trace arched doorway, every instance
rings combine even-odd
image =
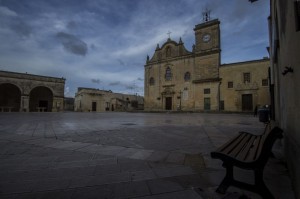
[[[42,111],[43,112],[52,112],[53,95],[52,91],[48,88],[46,87],[40,86],[31,90],[29,100],[29,108],[30,112]]]
[[[21,96],[21,92],[19,88],[16,86],[12,84],[8,83],[3,83],[5,84],[0,84],[0,105],[1,109],[0,111],[11,111],[18,112],[20,109]]]

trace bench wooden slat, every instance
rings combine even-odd
[[[230,153],[245,136],[245,134],[240,134],[239,136],[234,139],[229,141],[229,142],[224,145],[224,147],[221,147],[218,151],[223,153],[226,154]]]
[[[263,146],[264,141],[262,140],[262,136],[252,136],[256,139],[253,142],[252,148],[249,149],[249,151],[248,155],[244,160],[248,162],[251,162],[256,160],[259,156],[259,152],[258,152],[259,150],[258,149]]]
[[[249,139],[251,139],[251,135],[250,134],[246,134],[244,137],[238,144],[234,149],[229,155],[236,158],[245,147],[245,144],[249,142]]]
[[[257,152],[257,157],[262,151],[263,145],[266,139],[271,131],[270,129],[267,129],[267,133],[266,131],[261,137],[261,143],[259,145]]]
[[[256,137],[259,138],[254,145],[254,146],[251,150],[249,155],[245,161],[249,162],[254,161],[258,158],[262,150],[265,140],[268,136],[271,131],[270,129],[265,129],[266,133],[265,131],[263,135]]]
[[[255,145],[256,137],[252,136],[251,137],[247,144],[244,148],[243,151],[242,151],[238,154],[237,159],[241,160],[242,161],[246,159],[247,158],[251,147],[253,147],[254,143]]]

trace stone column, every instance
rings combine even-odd
[[[29,112],[29,96],[27,95],[22,95],[21,97],[21,101],[20,112]]]
[[[60,112],[64,110],[64,98],[58,97],[54,97],[53,100],[52,112]]]

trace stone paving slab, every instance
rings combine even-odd
[[[246,115],[204,114],[179,114],[113,113],[54,113],[44,114],[22,113],[0,114],[0,198],[127,198],[155,199],[166,198],[212,198],[216,199],[227,198],[235,198],[243,194],[255,199],[260,197],[252,193],[235,188],[229,188],[228,194],[222,195],[214,192],[225,174],[221,161],[210,158],[210,152],[223,143],[240,130],[258,132],[264,127],[254,118]],[[265,170],[265,177],[266,183],[277,198],[293,198],[293,193],[288,172],[280,160],[270,159]],[[238,170],[237,177],[251,180],[248,174]]]

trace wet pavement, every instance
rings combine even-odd
[[[264,125],[251,115],[198,113],[119,113],[115,112],[99,113],[79,113],[68,112],[64,113],[0,113],[0,198],[113,198],[166,199],[237,198],[244,194],[251,198],[260,198],[256,194],[235,188],[230,187],[225,195],[217,194],[215,190],[225,175],[225,171],[220,160],[210,159],[210,153],[240,131],[246,131],[254,133],[262,133]],[[281,158],[270,158],[264,172],[265,181],[271,192],[278,198],[294,198],[287,168]],[[253,173],[236,169],[236,178],[249,182],[253,182]],[[277,142],[275,147],[280,152],[281,142]]]

